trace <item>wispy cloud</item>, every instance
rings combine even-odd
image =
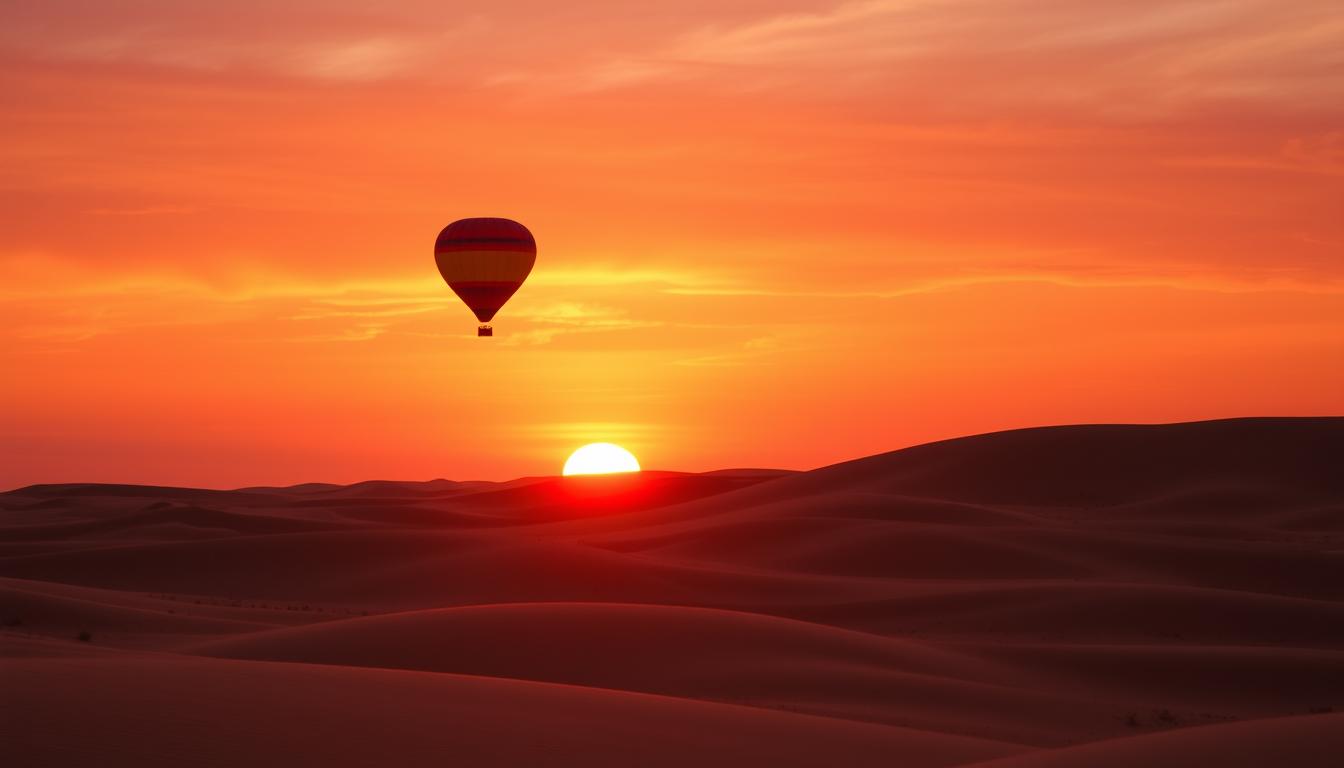
[[[769,355],[783,351],[780,336],[761,336],[748,339],[726,350],[677,360],[675,365],[694,367],[724,367],[739,366],[757,362]],[[803,347],[797,343],[789,345],[789,351],[797,351]]]
[[[1344,18],[1327,3],[1284,4],[1267,0],[1198,0],[1083,3],[1045,7],[1030,2],[950,2],[946,0],[858,0],[809,11],[793,11],[736,23],[710,22],[672,38],[659,49],[613,57],[576,75],[576,86],[585,89],[619,88],[660,80],[698,78],[741,89],[775,88],[832,96],[843,92],[921,95],[924,102],[986,107],[1014,102],[1029,105],[1085,104],[1096,110],[1142,114],[1175,109],[1212,100],[1293,101],[1305,106],[1344,92]]]
[[[319,41],[189,40],[158,35],[148,30],[133,30],[104,36],[73,40],[46,52],[50,56],[76,60],[107,62],[132,62],[203,72],[224,72],[233,70],[270,72],[287,76],[329,80],[362,81],[382,79],[412,73],[422,65],[430,49],[422,39],[385,36],[359,37]]]
[[[360,82],[409,77],[422,78],[442,69],[446,51],[457,51],[485,37],[489,25],[481,15],[467,14],[420,24],[409,18],[386,17],[381,24],[333,24],[330,17],[281,12],[267,24],[260,17],[247,25],[234,20],[204,23],[189,10],[162,9],[153,15],[128,13],[96,22],[81,17],[89,14],[57,5],[46,12],[76,23],[55,25],[41,22],[41,13],[29,13],[36,23],[25,24],[22,17],[0,33],[0,50],[18,51],[42,60],[135,64],[202,73],[252,73],[323,81]]]
[[[1085,106],[1095,111],[1136,115],[1162,114],[1210,102],[1248,101],[1318,108],[1344,91],[1344,17],[1327,0],[1112,0],[1044,5],[1030,0],[842,0],[753,15],[735,5],[639,20],[603,7],[581,17],[534,20],[516,8],[468,15],[452,8],[389,10],[376,20],[347,18],[340,12],[258,11],[271,24],[205,23],[189,10],[110,14],[95,23],[56,23],[88,11],[56,5],[0,30],[0,47],[47,59],[130,63],[206,73],[252,72],[309,80],[353,83],[391,79],[505,86],[526,94],[627,89],[678,81],[716,90],[769,91],[821,98],[883,98],[964,110],[1001,110],[1006,106]]]
[[[363,322],[334,332],[322,333],[302,334],[282,337],[276,340],[286,343],[324,343],[361,342],[373,340],[383,335],[388,330],[388,324],[382,323]]]
[[[324,320],[340,318],[385,318],[402,317],[444,311],[449,307],[444,300],[428,301],[413,299],[392,298],[375,300],[369,303],[358,300],[350,301],[322,299],[312,301],[310,306],[291,316],[291,320]]]
[[[513,317],[539,326],[509,335],[501,344],[509,346],[521,346],[547,344],[560,336],[574,334],[632,330],[660,326],[660,322],[630,318],[627,310],[609,306],[586,304],[575,302],[558,302],[529,308],[525,307],[513,312]]]
[[[1174,165],[1194,167],[1262,170],[1286,173],[1331,176],[1344,176],[1344,132],[1334,131],[1289,139],[1277,151],[1254,154],[1199,154],[1173,158],[1169,162]]]
[[[519,431],[533,435],[571,439],[585,439],[595,435],[609,439],[639,437],[647,436],[654,433],[666,431],[668,425],[632,422],[592,421],[575,421],[573,422],[562,422],[530,424],[519,427]]]
[[[1184,272],[1169,270],[1163,272],[1142,268],[1105,270],[1092,266],[1063,267],[1055,269],[1024,269],[1005,264],[993,269],[980,269],[974,274],[906,279],[883,288],[813,290],[767,286],[723,286],[699,288],[670,288],[666,293],[689,296],[842,299],[891,299],[985,285],[1004,285],[1018,283],[1046,284],[1080,288],[1161,288],[1229,293],[1293,292],[1317,294],[1344,293],[1344,279],[1324,279],[1318,276],[1299,274],[1299,270],[1244,270],[1239,274],[1218,275],[1194,266]]]
[[[145,206],[114,208],[107,207],[90,209],[89,213],[99,216],[127,216],[131,217],[150,216],[166,216],[201,212],[202,208],[195,206],[171,205],[149,205]]]
[[[292,341],[363,341],[401,332],[423,334],[430,326],[416,318],[465,311],[436,279],[394,278],[334,281],[244,270],[213,282],[179,273],[123,272],[110,276],[59,260],[14,257],[0,260],[1,296],[14,308],[8,336],[37,342],[78,343],[103,335],[174,326],[268,323],[272,339]],[[510,305],[508,316],[514,327],[501,346],[543,345],[567,336],[675,327],[684,329],[720,327],[689,310],[689,302],[717,299],[789,299],[852,302],[857,299],[877,301],[991,285],[1044,284],[1080,288],[1158,288],[1225,293],[1293,292],[1307,294],[1344,294],[1344,281],[1287,264],[1215,273],[1205,266],[1175,262],[1119,264],[1080,257],[1073,261],[1000,258],[995,265],[961,266],[959,274],[948,274],[929,264],[904,277],[888,274],[880,285],[803,288],[764,279],[741,280],[697,278],[656,270],[612,274],[607,282],[596,276],[588,283],[577,279],[585,270],[570,273],[547,285],[529,287],[536,292],[530,301]],[[629,300],[609,289],[629,284],[643,285]],[[717,364],[742,358],[736,350],[717,363],[719,352],[693,364]],[[760,355],[774,341],[746,342],[746,352]],[[1301,232],[1296,239],[1329,244]],[[655,305],[649,300],[656,295],[668,300]],[[568,299],[573,293],[597,299]]]
[[[859,2],[845,2],[827,9],[810,12],[790,12],[736,25],[711,24],[685,34],[668,49],[668,59],[693,62],[760,66],[807,62],[829,64],[892,60],[917,54],[939,44],[936,38],[920,33],[929,31],[926,22],[919,22],[919,11],[939,4],[922,0],[863,0]],[[949,22],[939,22],[946,28]]]
[[[156,327],[254,322],[263,318],[273,329],[269,339],[287,341],[366,341],[413,327],[406,324],[419,317],[453,311],[466,315],[457,298],[434,276],[330,280],[240,266],[233,272],[208,279],[181,271],[103,271],[65,260],[30,254],[0,258],[0,295],[30,320],[13,323],[7,333],[28,340],[74,343],[105,335]],[[561,336],[641,329],[663,325],[661,320],[631,317],[629,307],[591,301],[544,298],[510,306],[509,315],[517,330],[499,342],[503,346],[548,344]],[[609,293],[611,288],[640,283],[654,290],[670,286],[700,284],[684,274],[657,270],[604,273],[595,268],[563,272],[528,289],[544,294],[575,291]]]
[[[558,286],[625,286],[638,285],[661,286],[693,286],[708,285],[724,280],[725,276],[703,267],[678,269],[672,268],[631,268],[618,265],[595,264],[581,267],[551,268],[538,272],[529,279],[529,285]]]

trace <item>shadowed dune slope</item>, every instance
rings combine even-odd
[[[1280,499],[1338,498],[1344,491],[1344,474],[1338,471],[1338,457],[1344,455],[1344,418],[1253,418],[1161,425],[1095,425],[1048,427],[1008,431],[939,442],[824,468],[777,485],[794,493],[812,484],[824,488],[836,485],[895,491],[906,495],[995,504],[1100,507],[1187,490],[1214,487],[1272,491]]]
[[[410,669],[536,680],[737,703],[1031,743],[1056,743],[1065,737],[1061,729],[1039,729],[1013,715],[979,730],[965,712],[1032,707],[1067,719],[1079,702],[1066,695],[1040,695],[1014,689],[1004,682],[1017,676],[1010,668],[1000,668],[971,654],[951,652],[933,645],[753,614],[698,608],[641,605],[551,603],[498,605],[411,612],[251,634],[190,647],[191,653],[230,658]],[[948,703],[931,706],[934,697],[948,698]]]
[[[112,755],[118,764],[147,766],[332,765],[470,765],[531,766],[559,762],[592,766],[779,765],[887,766],[895,754],[908,766],[947,766],[1018,752],[1021,748],[983,740],[712,703],[540,683],[412,672],[197,659],[109,660],[0,660],[0,671],[8,685],[24,692],[22,701],[6,697],[0,724],[8,757],[23,765],[106,765]]]
[[[1220,725],[1101,742],[1064,749],[1042,751],[1022,756],[976,763],[973,768],[1132,768],[1137,765],[1152,768],[1188,768],[1192,766],[1216,766],[1220,768],[1263,768],[1267,766],[1293,766],[1297,768],[1333,768],[1339,765],[1339,756],[1344,753],[1344,714],[1325,714]]]

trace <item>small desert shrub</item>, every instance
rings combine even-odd
[[[22,619],[18,616],[10,616],[4,618],[0,624],[6,627],[17,627],[22,625]]]
[[[80,642],[90,642],[93,636],[91,632],[87,630],[83,630],[78,633],[77,638]]]

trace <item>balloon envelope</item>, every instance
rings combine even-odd
[[[435,244],[435,261],[442,276],[449,286],[473,312],[481,323],[487,323],[519,288],[535,264],[536,244],[529,230],[520,223],[505,218],[469,218],[452,222],[440,232]]]

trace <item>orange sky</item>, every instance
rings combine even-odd
[[[388,478],[491,478],[557,473],[569,449],[598,439],[622,443],[651,468],[810,467],[943,437],[1033,424],[1344,412],[1344,18],[1335,2],[1102,0],[1092,3],[918,0],[683,2],[656,10],[624,2],[352,2],[115,3],[19,0],[0,29],[0,420],[0,488],[38,482],[103,481],[215,486]],[[431,244],[444,223],[476,214],[525,222],[540,244],[536,271],[495,320],[496,338],[476,339],[474,319],[439,280]]]

